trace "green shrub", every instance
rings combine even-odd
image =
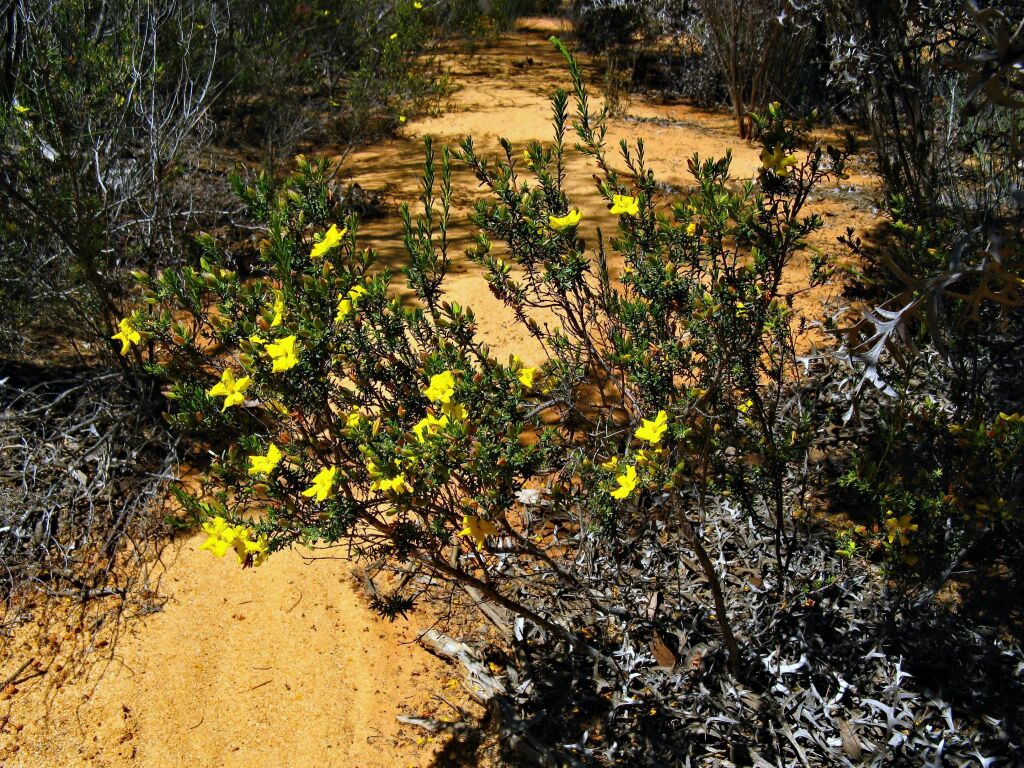
[[[960,424],[934,401],[926,398],[916,409],[906,397],[900,403],[881,412],[872,431],[855,456],[854,466],[839,481],[839,486],[852,494],[844,505],[865,521],[859,525],[845,552],[880,552],[889,571],[926,586],[932,595],[967,556],[983,563],[985,556],[976,550],[983,541],[999,536],[1018,537],[1021,517],[1022,480],[1019,469],[1024,459],[1024,431],[1019,414],[1000,414],[990,421],[970,420]]]
[[[10,100],[0,105],[0,255],[10,282],[5,287],[12,301],[22,301],[29,315],[59,328],[76,328],[80,339],[96,340],[122,311],[118,270],[136,263],[152,263],[158,255],[178,251],[178,237],[188,218],[190,191],[181,182],[187,163],[205,142],[205,111],[212,99],[206,61],[189,11],[176,2],[157,4],[80,2],[20,5],[12,10],[18,21],[10,28],[20,57],[11,84]]]
[[[276,167],[283,158],[291,156],[299,144],[313,140],[331,140],[350,144],[370,139],[394,128],[403,114],[431,99],[437,78],[422,54],[431,47],[448,4],[379,1],[373,2],[242,2],[223,8],[210,7],[206,30],[222,46],[214,74],[221,87],[217,119],[226,140],[262,147],[268,167]]]
[[[985,9],[952,0],[912,4],[891,0],[852,3],[826,0],[813,6],[832,31],[833,66],[837,79],[853,82],[862,95],[879,171],[889,195],[902,196],[905,215],[915,224],[925,224],[939,217],[951,219],[962,232],[1013,217],[1017,206],[1013,201],[1021,180],[1016,139],[1021,127],[1019,113],[1009,109],[1019,91],[1009,62],[1019,56],[1021,9],[1018,3]]]
[[[713,525],[711,499],[726,495],[753,524],[771,532],[775,545],[774,589],[783,596],[806,476],[804,458],[822,412],[798,372],[792,295],[782,291],[783,272],[821,220],[800,212],[807,193],[824,178],[842,171],[844,151],[816,147],[804,161],[793,154],[798,138],[774,104],[760,122],[765,161],[757,182],[732,187],[728,159],[689,161],[697,191],[663,208],[641,144],[619,148],[629,176],[611,171],[604,145],[604,116],[591,113],[579,71],[566,52],[574,81],[575,120],[569,119],[567,93],[554,95],[554,142],[518,150],[503,141],[504,157],[487,162],[467,138],[457,153],[490,192],[473,217],[481,229],[471,257],[486,268],[488,282],[545,350],[543,366],[494,358],[477,334],[473,312],[444,299],[451,178],[448,149],[438,163],[428,140],[422,215],[405,214],[406,279],[417,300],[411,307],[396,299],[390,271],[374,269],[374,253],[357,247],[355,218],[340,219],[324,188],[327,162],[301,160],[297,172],[279,187],[265,174],[237,184],[251,215],[267,229],[260,255],[267,279],[243,282],[211,238],[204,239],[201,269],[168,270],[143,281],[147,307],[130,316],[119,340],[154,344],[164,362],[151,369],[171,381],[175,420],[228,441],[212,471],[218,496],[208,503],[210,547],[220,552],[234,545],[243,564],[294,543],[347,543],[355,555],[414,565],[445,582],[462,585],[590,652],[595,649],[572,631],[568,615],[541,615],[537,596],[578,585],[575,562],[585,548],[613,543],[626,531],[666,515],[701,564],[733,664],[741,664],[714,565],[703,543],[705,525]],[[604,241],[589,255],[577,233],[582,215],[562,190],[569,129],[602,173],[598,189],[620,221],[611,245],[626,264],[621,287],[612,286]],[[580,551],[552,552],[541,529],[530,529],[521,500],[525,491],[576,522]],[[408,608],[414,593],[400,592],[380,600],[386,614]],[[557,325],[542,327],[533,315],[540,309],[554,316]]]

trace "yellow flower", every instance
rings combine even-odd
[[[393,41],[397,39],[398,37],[398,33],[396,32],[397,33],[393,33],[389,36],[389,40]]]
[[[368,293],[367,289],[361,285],[356,285],[345,295],[339,295],[339,301],[337,307],[337,313],[335,318],[335,322],[340,322],[346,318],[352,311],[358,307],[359,300]]]
[[[446,371],[432,376],[429,387],[423,391],[424,395],[432,402],[449,403],[454,393],[454,387],[455,383],[454,374],[450,371]]]
[[[223,557],[229,547],[234,549],[239,562],[244,567],[261,565],[268,555],[269,545],[265,535],[260,535],[257,540],[252,539],[253,530],[245,525],[231,526],[222,518],[218,516],[203,524],[202,529],[210,536],[199,549],[211,551],[216,557]]]
[[[256,332],[248,337],[248,340],[253,344],[259,346],[266,344],[267,340],[265,339]]]
[[[362,420],[362,415],[358,408],[353,407],[346,417],[346,426],[350,428],[355,428],[359,426]]]
[[[619,460],[617,456],[612,456],[610,459],[600,464],[601,468],[609,471],[613,471],[617,468]]]
[[[616,481],[619,487],[611,492],[611,496],[616,499],[621,500],[626,499],[635,490],[637,483],[637,475],[635,466],[631,465],[626,467],[624,474],[617,477]]]
[[[626,214],[632,216],[637,216],[639,212],[638,198],[624,195],[615,194],[613,197],[613,204],[609,212],[616,215]]]
[[[337,226],[332,224],[325,234],[315,243],[310,253],[310,258],[321,258],[332,249],[339,245],[342,239],[347,234],[347,227],[338,230]]]
[[[439,418],[429,414],[415,425],[412,430],[416,436],[418,442],[423,443],[427,436],[434,436],[449,423],[449,416],[443,415]]]
[[[551,228],[559,232],[563,232],[579,224],[583,214],[577,209],[573,209],[563,216],[549,216],[549,224]]]
[[[371,488],[384,492],[390,491],[399,494],[413,490],[406,480],[404,473],[400,473],[392,478],[382,478],[376,481],[372,484]]]
[[[301,492],[304,497],[315,497],[318,502],[324,501],[331,493],[332,488],[337,471],[337,467],[331,466],[320,471],[313,479],[313,485]]]
[[[141,340],[141,334],[133,325],[130,318],[126,318],[119,321],[119,332],[111,337],[113,340],[122,341],[121,355],[127,355],[131,344],[139,344]]]
[[[291,335],[281,339],[277,342],[266,344],[265,349],[266,352],[273,362],[272,368],[273,372],[281,372],[286,371],[295,366],[298,362],[298,358],[295,351],[296,337]]]
[[[532,388],[537,369],[536,367],[524,367],[522,362],[519,357],[513,354],[512,361],[514,366],[518,366],[521,368],[517,373],[517,378],[521,385],[527,388]]]
[[[17,114],[22,115],[26,114],[30,111],[29,107],[22,105],[15,105],[14,109]]]
[[[423,7],[423,3],[418,1],[420,0],[415,0],[413,3],[413,8],[417,10],[421,10]]]
[[[274,291],[275,299],[273,307],[273,318],[271,322],[271,327],[276,327],[281,325],[283,320],[285,309],[285,304],[282,292],[275,289]]]
[[[220,516],[215,516],[202,524],[202,530],[212,536],[219,536],[228,526],[228,525],[224,518]]]
[[[495,536],[499,534],[498,528],[491,522],[474,515],[463,515],[463,529],[456,535],[471,537],[476,543],[476,547],[478,551],[482,550],[484,546],[487,535]]]
[[[754,404],[751,399],[747,399],[746,401],[737,405],[737,409],[740,413],[745,414],[752,408]]]
[[[698,225],[696,221],[692,221],[687,224],[686,231],[687,236],[692,237],[696,235]]]
[[[248,471],[249,475],[270,474],[280,462],[283,456],[282,452],[275,444],[271,442],[265,455],[252,455],[248,457],[250,466]]]
[[[207,550],[218,557],[222,557],[230,547],[234,549],[242,567],[262,565],[269,553],[269,544],[265,535],[260,535],[257,540],[252,540],[253,530],[245,525],[231,526],[219,515],[203,523],[202,530],[208,534],[208,539],[198,549]]]
[[[339,299],[337,307],[337,312],[335,318],[335,322],[341,322],[353,311],[354,307],[353,303],[350,299],[343,295],[339,295]]]
[[[469,417],[465,406],[453,401],[448,402],[443,403],[441,407],[442,413],[449,417],[452,421],[464,421]]]
[[[400,124],[404,124],[407,120],[406,116],[404,114],[398,116],[398,120]]]
[[[207,392],[211,397],[224,396],[225,400],[221,412],[232,406],[244,402],[244,393],[252,383],[250,377],[246,376],[236,380],[231,369],[226,369],[223,373],[220,381]]]
[[[907,514],[898,518],[892,517],[888,517],[885,521],[885,525],[887,532],[887,539],[890,544],[898,539],[900,546],[907,546],[909,542],[908,535],[910,533],[916,532],[919,528],[918,524],[911,522],[911,515]]]
[[[403,473],[399,473],[391,478],[384,477],[380,468],[374,459],[370,458],[366,461],[367,472],[373,480],[371,484],[371,490],[384,492],[391,491],[398,494],[408,491],[412,492],[412,487],[408,483]]]
[[[266,535],[262,533],[256,541],[251,538],[252,530],[248,528],[242,528],[231,544],[242,567],[253,566],[259,567],[267,558],[269,551],[268,541]]]
[[[796,155],[785,155],[783,148],[780,146],[771,150],[767,148],[763,149],[760,154],[760,159],[765,170],[769,170],[778,176],[783,177],[788,176],[791,167],[797,165],[798,161]]]
[[[226,552],[232,545],[234,537],[234,528],[228,527],[225,532],[227,536],[215,535],[210,535],[207,539],[199,548],[201,550],[206,550],[218,557],[223,557]]]
[[[202,529],[208,536],[207,540],[198,548],[202,550],[207,550],[219,557],[223,556],[234,538],[234,529],[226,523],[223,517],[217,516],[202,524]]]
[[[637,438],[645,441],[653,445],[659,443],[667,428],[667,415],[664,410],[660,410],[653,421],[643,418],[641,427],[636,430],[635,435]]]
[[[655,463],[662,458],[665,452],[663,449],[654,449],[650,450],[639,450],[635,455],[635,463],[639,466],[647,466]]]

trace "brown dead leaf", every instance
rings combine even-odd
[[[661,634],[655,631],[650,647],[658,666],[667,669],[673,669],[678,662],[678,658],[665,641]]]

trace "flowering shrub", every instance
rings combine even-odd
[[[475,217],[482,230],[472,257],[486,267],[492,291],[507,303],[545,346],[553,379],[551,407],[558,408],[575,444],[561,473],[576,501],[607,530],[624,529],[647,519],[655,508],[682,526],[715,593],[716,574],[702,549],[697,521],[704,522],[704,505],[709,496],[728,495],[752,521],[773,531],[778,568],[776,585],[782,592],[795,531],[788,511],[801,507],[803,458],[821,418],[812,399],[801,392],[791,295],[782,290],[782,274],[807,237],[822,224],[816,216],[800,216],[808,192],[829,175],[842,174],[846,150],[816,147],[801,161],[795,153],[799,135],[783,121],[778,104],[756,120],[764,146],[757,190],[751,182],[734,191],[729,183],[729,157],[717,161],[692,158],[688,165],[698,187],[694,193],[659,212],[655,177],[645,166],[643,144],[619,147],[629,174],[628,186],[611,167],[605,151],[603,118],[589,113],[587,94],[570,56],[575,86],[577,148],[591,156],[603,174],[598,189],[619,216],[619,231],[611,243],[623,260],[622,288],[613,287],[603,241],[592,263],[574,226],[561,228],[562,216],[580,217],[561,191],[568,96],[559,92],[553,99],[555,143],[547,149],[535,144],[527,149],[527,165],[537,181],[532,187],[520,177],[511,146],[505,144],[505,159],[491,166],[477,156],[471,140],[464,141],[461,154],[497,199],[479,203]],[[559,331],[545,335],[528,315],[540,307],[557,315]],[[525,277],[514,279],[509,265],[492,254],[492,240],[501,240]],[[717,616],[724,622],[724,606],[717,599]],[[547,214],[551,228],[535,226]]]
[[[849,507],[869,516],[866,522],[858,524],[844,542],[841,553],[849,557],[857,552],[879,553],[890,574],[911,577],[907,586],[924,583],[926,595],[938,589],[967,555],[982,563],[986,558],[975,551],[985,538],[997,535],[1015,538],[1020,519],[1021,480],[1019,468],[1024,460],[1024,430],[1020,413],[1001,413],[991,420],[973,418],[960,422],[931,398],[914,407],[915,398],[905,397],[877,418],[875,430],[854,455],[853,466],[838,482],[850,494]]]
[[[741,662],[722,595],[719,573],[704,545],[705,527],[714,524],[710,499],[724,497],[776,542],[771,588],[783,595],[804,485],[804,457],[821,416],[795,358],[798,320],[781,278],[820,221],[801,212],[811,188],[842,170],[846,151],[819,147],[798,154],[799,136],[774,104],[758,123],[764,145],[759,179],[736,186],[729,179],[730,159],[688,161],[696,189],[682,199],[662,202],[641,143],[619,147],[627,175],[612,169],[604,143],[604,114],[593,114],[575,61],[563,47],[572,74],[575,117],[570,121],[567,92],[554,94],[554,141],[517,150],[503,140],[504,157],[489,162],[467,138],[456,153],[490,192],[473,215],[480,230],[470,257],[486,269],[488,284],[543,347],[542,364],[496,359],[477,334],[473,310],[445,300],[452,157],[427,141],[422,215],[403,210],[407,263],[402,272],[416,301],[402,303],[394,293],[395,274],[375,267],[375,253],[357,246],[358,220],[340,217],[327,190],[328,163],[299,157],[296,172],[280,185],[263,174],[234,184],[253,218],[266,228],[257,278],[243,280],[210,237],[203,238],[201,266],[141,277],[146,306],[122,322],[117,338],[123,345],[152,344],[159,350],[151,371],[169,380],[174,423],[226,443],[210,471],[214,495],[193,503],[207,514],[208,549],[221,554],[233,547],[244,564],[258,565],[266,555],[289,545],[345,542],[357,557],[412,566],[472,591],[594,654],[600,653],[572,627],[572,605],[610,605],[580,585],[587,551],[618,546],[623,536],[665,518],[698,559],[733,666]],[[610,256],[600,234],[596,252],[588,252],[579,233],[589,213],[569,200],[562,186],[569,127],[600,172],[598,188],[618,222]],[[388,616],[407,610],[415,593],[399,589],[376,605]],[[540,609],[556,593],[561,607]],[[536,312],[555,318],[541,327]]]

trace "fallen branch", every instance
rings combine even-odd
[[[420,637],[420,643],[431,652],[447,660],[460,663],[466,671],[466,688],[474,699],[488,708],[489,718],[500,739],[529,764],[549,768],[557,768],[563,765],[577,765],[576,761],[569,757],[559,755],[533,737],[528,730],[528,723],[519,718],[503,683],[486,668],[471,647],[431,628]],[[433,727],[444,721],[434,721],[428,718],[400,718],[400,721],[426,728]]]
[[[429,629],[419,638],[419,642],[429,651],[442,658],[462,664],[467,674],[465,685],[471,696],[480,703],[486,705],[490,699],[497,695],[503,695],[507,692],[502,682],[489,671],[469,646],[453,639],[435,629]]]
[[[89,600],[104,597],[115,597],[125,598],[127,592],[123,589],[111,588],[98,588],[94,589],[82,589],[44,590],[45,594],[50,597],[78,599],[83,602]]]
[[[14,683],[21,674],[35,661],[34,657],[31,657],[26,661],[12,674],[0,683],[0,690],[1,690]]]
[[[477,589],[471,585],[465,585],[465,590],[474,603],[475,607],[483,614],[505,639],[510,641],[513,636],[513,614],[509,610],[490,601]]]
[[[399,715],[396,719],[401,723],[418,727],[432,733],[444,732],[451,733],[461,733],[471,729],[471,725],[464,721],[458,721],[452,722],[430,718]]]

